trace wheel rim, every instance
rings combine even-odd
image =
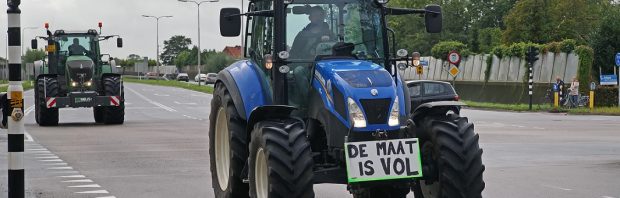
[[[439,197],[440,189],[440,182],[438,181],[439,177],[437,170],[436,155],[434,152],[434,145],[430,142],[426,142],[423,146],[423,151],[424,161],[423,163],[427,164],[431,167],[435,167],[435,171],[431,171],[431,175],[434,177],[433,181],[420,180],[420,189],[424,197],[427,198]]]
[[[211,163],[216,163],[217,178],[220,187],[222,191],[226,191],[229,182],[230,166],[230,155],[229,134],[226,111],[225,113],[224,108],[220,108],[218,111],[216,120],[214,145],[215,149],[215,157],[216,161]]]
[[[257,198],[267,198],[268,196],[268,174],[267,161],[263,148],[259,148],[256,155],[255,164],[255,186]]]

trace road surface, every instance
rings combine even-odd
[[[126,121],[124,125],[110,126],[94,124],[92,109],[62,109],[60,113],[60,127],[38,127],[34,121],[34,112],[30,110],[26,118],[26,129],[29,135],[27,140],[25,157],[27,193],[29,197],[62,197],[73,198],[107,197],[132,198],[173,197],[213,197],[209,167],[207,136],[209,106],[211,95],[175,88],[126,83]],[[485,179],[486,183],[484,197],[545,197],[580,198],[585,197],[608,198],[620,198],[620,117],[592,116],[571,116],[541,113],[516,113],[470,110],[466,109],[462,113],[475,123],[484,152],[483,161],[486,165]],[[316,197],[350,197],[344,185],[315,185]],[[3,129],[0,138],[0,168],[6,170],[6,133]],[[0,196],[6,197],[6,171],[0,171]],[[32,106],[32,90],[25,93],[27,108]]]

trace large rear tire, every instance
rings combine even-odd
[[[462,118],[454,115],[443,118],[427,118],[423,124],[421,131],[423,133],[428,133],[424,137],[430,137],[430,139],[421,139],[422,164],[431,170],[425,171],[423,180],[418,181],[414,187],[414,193],[416,198],[480,198],[485,185],[483,178],[483,174],[485,167],[482,162],[481,157],[483,152],[479,145],[479,135],[474,132],[474,125],[468,122],[467,118]]]
[[[94,119],[96,123],[103,123],[103,119],[104,113],[103,107],[93,107],[93,109]]]
[[[123,124],[124,122],[125,109],[124,102],[124,94],[121,89],[123,89],[121,79],[119,76],[108,76],[102,78],[103,88],[106,96],[120,96],[119,106],[110,106],[102,107],[103,112],[102,119],[103,123],[108,124]],[[95,119],[97,117],[95,114]]]
[[[250,194],[252,198],[286,198],[290,197],[301,198],[310,198],[314,197],[313,184],[313,168],[314,162],[312,158],[312,151],[303,126],[303,122],[296,120],[287,120],[281,121],[263,121],[256,124],[252,133],[252,137],[250,145],[250,160],[249,167],[250,189]]]
[[[228,198],[241,198],[248,197],[248,185],[242,181],[245,177],[242,173],[248,157],[248,147],[245,123],[241,118],[236,110],[232,99],[226,87],[222,83],[215,86],[215,90],[211,104],[209,135],[209,143],[210,167],[212,178],[212,185],[215,193],[215,197]]]
[[[57,79],[52,77],[45,77],[37,79],[37,88],[35,106],[35,119],[40,126],[54,126],[58,125],[59,119],[59,113],[58,108],[47,108],[47,102],[46,97],[57,97],[59,93],[59,85]]]

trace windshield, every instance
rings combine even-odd
[[[61,36],[57,37],[57,39],[59,46],[57,50],[59,55],[64,56],[68,56],[83,55],[91,57],[93,60],[97,57],[92,57],[97,48],[96,47],[96,41],[94,36],[90,35],[68,35],[66,36]]]
[[[317,1],[311,1],[315,4],[306,4],[307,1],[299,0],[288,6],[287,17],[287,47],[290,51],[291,59],[298,61],[307,61],[311,62],[315,60],[316,56],[327,55],[332,55],[332,47],[339,42],[349,43],[355,45],[355,47],[352,53],[357,57],[363,59],[379,59],[383,57],[381,17],[380,10],[372,1],[331,0],[321,4],[316,4]]]

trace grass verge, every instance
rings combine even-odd
[[[31,89],[33,89],[33,86],[31,85],[31,81],[23,81],[22,86],[23,86],[23,90],[25,91]],[[0,92],[7,92],[8,86],[8,85],[4,86],[0,86]]]
[[[578,115],[607,115],[620,116],[620,108],[616,107],[598,107],[591,110],[588,108],[583,108],[565,109],[555,110],[551,105],[547,104],[543,105],[535,104],[532,107],[532,112],[539,112],[543,111],[548,112],[565,112],[569,114]],[[482,102],[466,101],[462,101],[472,108],[494,110],[515,111],[520,112],[529,111],[529,104],[506,104],[494,103]]]
[[[152,85],[163,86],[171,87],[175,87],[196,91],[206,93],[213,93],[213,87],[204,85],[200,86],[197,85],[179,81],[175,81],[171,80],[170,81],[162,80],[143,80],[132,78],[123,78],[123,82],[139,83]]]
[[[530,111],[529,108],[529,104],[508,104],[494,103],[482,102],[466,101],[462,101],[465,103],[470,107],[474,108],[483,109],[499,110],[514,111]],[[532,107],[532,111],[548,111],[552,109],[551,105],[545,104],[544,105],[534,104]]]

